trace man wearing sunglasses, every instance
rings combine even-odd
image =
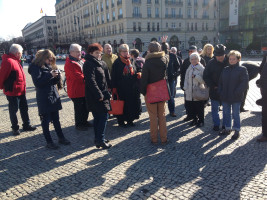
[[[20,135],[19,127],[18,123],[17,114],[18,109],[20,110],[21,116],[23,123],[23,131],[33,131],[37,128],[30,126],[30,120],[28,114],[28,106],[26,98],[26,80],[24,72],[22,67],[20,61],[22,54],[23,48],[18,44],[12,44],[9,51],[9,54],[4,54],[2,58],[3,59],[1,64],[0,73],[0,89],[3,89],[9,104],[8,104],[10,119],[12,126],[11,126],[14,136]]]

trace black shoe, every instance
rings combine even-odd
[[[20,131],[18,130],[12,130],[13,135],[16,136],[20,135]]]
[[[127,128],[125,127],[127,127],[125,123],[123,122],[124,123],[119,123],[119,127]]]
[[[197,122],[196,126],[199,127],[203,127],[204,125],[204,123],[202,122]]]
[[[113,145],[109,144],[108,144],[104,142],[101,144],[96,144],[96,148],[100,148],[101,147],[103,149],[108,149]]]
[[[59,146],[53,143],[47,143],[46,148],[55,150],[59,148]]]
[[[247,112],[248,110],[243,109],[245,108],[240,108],[240,112]]]
[[[219,131],[220,130],[219,126],[214,126],[213,129],[215,131]]]
[[[192,120],[194,118],[192,118],[188,116],[182,120],[185,122]]]
[[[83,126],[88,127],[93,127],[93,123],[89,122],[88,122]]]
[[[197,125],[197,120],[195,119],[188,125],[193,126]]]
[[[264,105],[263,104],[263,99],[262,98],[257,100],[256,99],[256,104],[260,106]]]
[[[36,130],[36,127],[34,127],[30,125],[29,125],[25,127],[23,127],[23,131],[32,131]]]
[[[131,126],[132,127],[137,126],[132,122],[127,122],[127,126]]]
[[[87,131],[88,129],[88,127],[84,126],[76,126],[75,129],[79,131]]]
[[[70,141],[65,138],[61,139],[59,139],[58,143],[61,144],[65,145],[69,145],[72,143]]]
[[[231,132],[231,130],[222,129],[219,133],[219,135],[223,136],[224,135],[229,135]]]
[[[240,135],[239,132],[240,131],[235,131],[234,135],[230,138],[233,140],[234,140],[238,139]]]
[[[106,143],[107,143],[111,142],[107,139],[104,139],[105,144]],[[96,144],[96,141],[93,142]]]

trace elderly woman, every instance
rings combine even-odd
[[[86,61],[83,66],[83,70],[85,81],[85,96],[87,104],[88,109],[92,112],[94,119],[95,144],[97,148],[102,147],[104,149],[109,149],[112,145],[107,143],[110,141],[105,140],[105,133],[108,117],[108,112],[110,109],[110,95],[108,89],[110,86],[110,77],[108,69],[105,62],[101,60],[101,54],[103,49],[99,43],[95,43],[88,46],[87,55],[86,53],[85,59]]]
[[[190,127],[191,126],[197,125],[197,127],[201,127],[204,126],[204,101],[196,99],[194,93],[194,87],[201,88],[199,87],[204,87],[205,81],[204,83],[203,76],[204,68],[202,64],[200,62],[200,57],[198,53],[192,53],[189,58],[191,63],[186,72],[184,83],[185,97],[186,102],[187,100],[188,108],[188,116],[194,120],[190,123]]]
[[[229,60],[229,64],[222,72],[219,83],[219,87],[218,91],[221,98],[222,103],[223,107],[223,119],[225,123],[225,128],[218,134],[223,135],[230,135],[232,128],[235,132],[232,137],[233,141],[239,138],[240,126],[240,106],[245,92],[248,87],[248,83],[249,79],[247,69],[239,64],[241,60],[241,53],[237,51],[233,50],[228,54]],[[232,117],[233,116],[234,121],[233,128],[231,124],[232,122]]]
[[[213,55],[214,48],[212,44],[206,44],[203,48],[203,50],[201,54],[201,58],[202,56],[203,58],[204,59],[206,64],[208,64],[208,62],[212,59]]]
[[[49,123],[52,121],[56,132],[59,139],[59,144],[68,145],[71,143],[64,137],[61,127],[59,119],[59,110],[62,109],[60,97],[58,93],[58,90],[56,86],[60,81],[60,72],[56,66],[56,60],[55,56],[52,51],[48,50],[42,50],[38,51],[35,58],[27,71],[31,74],[33,82],[36,88],[36,96],[39,114],[41,119],[41,124],[43,131],[43,133],[47,143],[47,148],[53,149],[57,149],[58,147],[53,141],[50,134],[49,127]]]
[[[160,134],[160,139],[163,144],[167,143],[167,129],[166,124],[165,107],[166,103],[165,101],[151,104],[147,102],[146,96],[148,84],[154,83],[164,79],[166,76],[168,63],[169,61],[168,56],[166,56],[164,51],[161,51],[161,47],[159,43],[154,41],[149,44],[148,49],[148,53],[146,57],[146,61],[143,68],[142,72],[141,85],[140,89],[142,94],[145,96],[146,105],[148,112],[150,120],[150,136],[152,144],[156,144],[158,140],[158,131]]]
[[[134,126],[133,120],[138,119],[141,113],[141,103],[140,94],[138,86],[138,78],[141,76],[137,74],[137,69],[131,64],[129,52],[129,48],[127,44],[121,44],[119,48],[119,57],[115,61],[112,66],[112,72],[111,76],[113,91],[113,93],[118,93],[119,99],[124,101],[124,106],[123,115],[118,115],[117,117],[119,126],[121,127]],[[127,122],[127,125],[124,123]]]

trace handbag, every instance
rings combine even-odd
[[[149,103],[156,103],[160,102],[167,101],[171,98],[170,97],[168,86],[166,79],[165,79],[158,81],[147,85],[146,100]]]
[[[123,114],[124,102],[125,101],[120,100],[118,94],[116,93],[112,93],[112,99],[110,101],[111,106],[111,110],[107,112],[110,114],[115,115],[121,115]],[[117,96],[117,100],[114,100],[114,96],[116,95]]]
[[[193,95],[192,93],[193,99],[195,99],[200,101],[204,100],[208,100],[209,98],[209,89],[205,84],[204,86],[206,87],[200,87],[200,85],[197,85],[193,87]]]

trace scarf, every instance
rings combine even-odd
[[[126,65],[123,70],[123,75],[129,75],[127,74],[134,75],[134,71],[129,58],[130,58],[130,56],[124,57],[120,56],[121,61],[125,64],[126,64]]]

